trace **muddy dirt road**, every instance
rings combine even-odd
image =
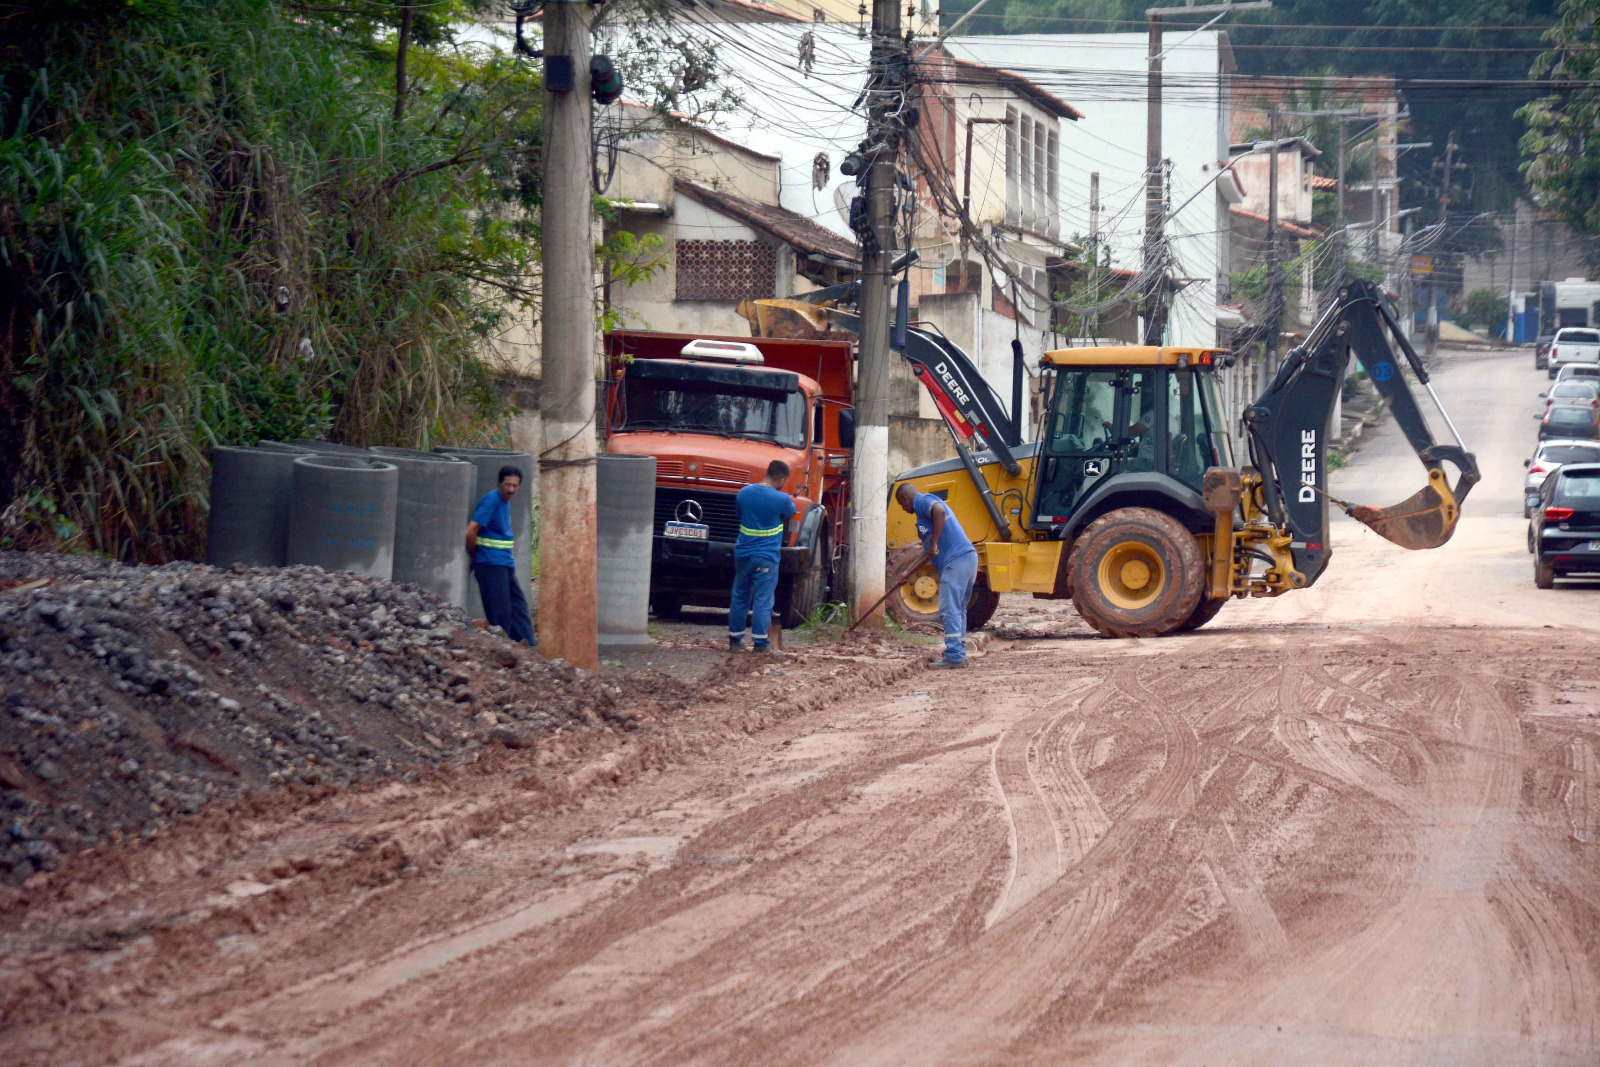
[[[557,745],[492,766],[198,825],[50,891],[5,918],[0,949],[35,981],[7,1005],[9,1061],[102,1063],[1017,1064],[1590,1064],[1600,1061],[1600,647],[1596,589],[1534,590],[1517,496],[1541,379],[1522,357],[1462,357],[1437,376],[1486,472],[1451,546],[1410,555],[1342,522],[1330,571],[1316,590],[1273,603],[1233,604],[1204,632],[1156,641],[1104,642],[1062,622],[1054,639],[993,642],[966,673],[925,673],[910,652],[839,649],[717,677],[672,744],[574,765],[554,793],[529,768],[567,767]],[[1385,430],[1339,476],[1337,489],[1364,502],[1391,503],[1420,486],[1419,466]],[[337,865],[353,841],[394,862]]]

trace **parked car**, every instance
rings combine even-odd
[[[1566,463],[1600,463],[1600,441],[1573,439],[1550,439],[1541,442],[1532,457],[1525,460],[1524,517],[1530,517],[1538,502],[1540,489],[1549,474]]]
[[[1600,409],[1600,382],[1570,379],[1566,381],[1557,381],[1548,392],[1540,395],[1547,400],[1546,408],[1564,404],[1579,405],[1587,403]]]
[[[1558,384],[1564,381],[1580,380],[1600,382],[1600,364],[1586,363],[1568,363],[1559,368],[1555,381]]]
[[[1557,331],[1551,342],[1547,364],[1547,372],[1550,378],[1555,378],[1561,365],[1565,363],[1600,363],[1600,330],[1589,328],[1567,327]]]
[[[1547,408],[1541,422],[1538,434],[1538,440],[1563,438],[1600,439],[1600,410],[1589,404],[1568,404],[1562,403]]]
[[[1550,344],[1553,338],[1553,334],[1549,335],[1542,335],[1537,338],[1535,348],[1535,369],[1547,369]]]
[[[1574,463],[1563,466],[1547,478],[1540,491],[1540,506],[1530,521],[1530,537],[1534,543],[1534,577],[1537,588],[1550,589],[1556,578],[1577,574],[1600,574],[1600,463]]]

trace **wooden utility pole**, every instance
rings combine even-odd
[[[852,615],[858,618],[870,616],[867,626],[881,626],[887,546],[889,340],[891,269],[895,246],[895,194],[899,140],[895,117],[901,109],[906,56],[900,34],[899,0],[874,0],[868,95],[868,140],[871,153],[867,178],[866,199],[872,242],[863,241],[857,379],[855,405],[857,426],[853,460],[851,537]]]
[[[539,629],[540,653],[591,670],[598,669],[598,623],[596,543],[596,371],[597,345],[594,294],[590,64],[591,5],[557,1],[544,6],[545,49],[543,206],[541,443],[539,493],[541,503]]]

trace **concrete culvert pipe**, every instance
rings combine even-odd
[[[656,474],[656,457],[603,454],[597,457],[597,558],[599,643],[603,645],[650,645],[647,623],[653,542]]]
[[[302,448],[318,454],[339,455],[368,456],[370,452],[364,448],[320,440],[297,439],[289,444],[294,447]]]
[[[307,455],[316,454],[316,450],[302,445],[275,441],[261,440],[256,446],[257,450],[298,455]]]
[[[395,464],[358,456],[316,454],[295,458],[293,465],[292,497],[289,511],[287,563],[316,565],[328,570],[342,570],[384,579],[393,577],[395,520],[399,473]]]
[[[464,533],[474,502],[472,495],[476,482],[476,466],[457,457],[402,448],[376,447],[368,450],[374,457],[398,467],[399,475],[395,521],[393,581],[413,583],[434,593],[448,603],[466,608],[470,564],[464,546]]]
[[[455,457],[472,463],[476,469],[476,484],[471,495],[471,506],[498,486],[498,471],[505,466],[514,467],[523,473],[522,488],[511,503],[514,544],[513,553],[516,576],[531,607],[532,512],[537,484],[537,470],[532,456],[525,452],[484,448],[444,446],[435,449],[436,453]],[[468,616],[475,619],[485,617],[480,594],[475,580],[469,579],[467,605]],[[463,520],[461,532],[464,538],[466,524]]]
[[[282,566],[286,563],[288,510],[291,498],[292,466],[300,451],[278,451],[239,447],[220,447],[213,450],[206,562],[222,568],[238,562],[250,566]]]

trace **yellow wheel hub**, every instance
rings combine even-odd
[[[1114,606],[1129,610],[1138,610],[1148,607],[1160,597],[1166,584],[1166,572],[1159,554],[1150,546],[1138,541],[1124,541],[1113,546],[1102,556],[1097,569],[1097,581],[1101,592]]]
[[[907,607],[916,612],[927,614],[938,614],[938,603],[939,584],[936,572],[929,568],[918,571],[902,588],[901,595]]]

